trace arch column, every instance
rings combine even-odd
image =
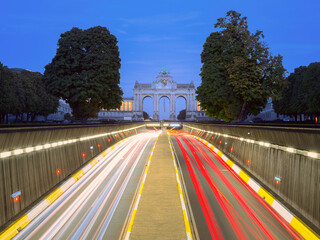
[[[159,102],[158,95],[159,94],[154,94],[153,97],[153,120],[158,121],[159,119],[159,108],[158,110],[159,106],[158,108],[159,105],[158,100]]]
[[[175,107],[176,101],[175,95],[171,94],[170,95],[169,100],[170,102],[169,107],[170,105],[169,118],[171,121],[175,121],[176,119]]]

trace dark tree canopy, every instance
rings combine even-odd
[[[316,116],[320,116],[320,61],[315,63],[311,63],[308,67],[304,66],[301,66],[295,69],[287,78],[287,82],[286,87],[281,91],[282,99],[274,101],[274,108],[276,113],[296,117],[301,114],[309,116],[312,118]]]
[[[180,111],[177,117],[177,119],[182,121],[186,119],[186,109],[184,109]]]
[[[47,116],[52,113],[56,112],[59,102],[57,98],[47,93],[43,80],[43,76],[41,73],[24,70],[15,71],[3,66],[0,62],[0,120],[4,121],[5,116],[8,121],[8,114],[15,114],[17,120],[23,120],[23,115],[26,115],[27,119],[25,120],[34,120],[37,115]]]
[[[120,108],[122,101],[122,96],[123,92],[119,86],[120,80],[120,75],[119,70],[121,65],[116,37],[110,33],[108,29],[104,27],[98,26],[83,30],[78,28],[74,28],[62,34],[58,42],[58,48],[56,54],[51,63],[46,66],[44,75],[47,87],[49,91],[56,96],[60,97],[70,104],[75,118],[85,121],[90,117],[96,117],[98,112],[103,108],[107,110]]]
[[[148,113],[143,111],[143,117],[146,121],[146,119],[150,119],[150,117]]]
[[[266,45],[261,39],[264,37],[261,31],[257,31],[253,34],[248,29],[247,18],[234,11],[228,11],[226,17],[218,19],[214,27],[219,29],[219,31],[214,32],[206,39],[201,56],[202,67],[201,72],[202,83],[197,89],[197,99],[200,103],[201,107],[206,110],[208,116],[228,120],[234,120],[241,121],[245,120],[248,114],[258,114],[265,106],[269,97],[276,99],[280,97],[280,92],[284,83],[284,76],[285,70],[282,65],[282,56],[279,55],[274,57],[270,54]]]

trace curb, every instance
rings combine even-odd
[[[117,145],[129,139],[134,136],[131,136],[120,141],[111,146],[101,153],[95,158],[92,160],[80,170],[71,177],[63,182],[62,184],[47,196],[37,204],[34,207],[21,217],[8,226],[7,228],[0,233],[0,240],[7,239],[11,239],[21,231],[33,220],[42,212],[49,206],[61,195],[65,192],[75,183],[81,178],[92,168],[100,161],[108,155],[115,147]]]
[[[191,135],[193,137],[207,146],[211,149],[226,162],[229,167],[245,182],[262,198],[282,217],[302,236],[306,239],[311,240],[319,240],[320,236],[318,235],[308,226],[300,219],[296,216],[290,211],[280,202],[271,194],[257,183],[254,179],[250,178],[241,168],[232,161],[217,148],[207,141],[197,136]]]
[[[176,175],[176,179],[178,186],[178,188],[183,214],[185,226],[187,238],[188,240],[192,240],[193,239],[192,237],[190,225],[186,209],[185,201],[183,195],[182,189],[181,187],[181,183],[178,172],[177,167],[175,160],[174,153],[173,151],[171,142],[169,138],[169,133],[168,135],[168,139],[172,156],[173,163],[174,165]]]

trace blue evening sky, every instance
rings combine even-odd
[[[320,0],[281,0],[261,1],[253,0],[241,1],[237,0],[195,1],[175,1],[171,0],[155,1],[91,0],[91,1],[76,0],[37,1],[13,0],[11,1],[2,1],[0,15],[0,61],[10,68],[14,67],[25,68],[43,73],[45,65],[49,63],[54,56],[60,34],[74,27],[85,29],[90,27],[99,25],[107,27],[118,39],[121,59],[121,86],[124,92],[124,96],[133,96],[132,89],[136,80],[143,83],[151,83],[163,65],[170,70],[173,77],[178,83],[189,83],[192,79],[197,87],[201,80],[199,75],[201,66],[200,55],[204,42],[211,32],[215,31],[213,26],[218,18],[224,16],[228,10],[235,10],[248,17],[248,23],[251,31],[262,30],[265,36],[265,40],[273,54],[281,54],[284,58],[284,67],[291,73],[296,67],[320,60]]]

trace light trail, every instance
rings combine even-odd
[[[144,133],[133,137],[124,144],[117,146],[106,158],[102,160],[62,195],[13,239],[99,239],[103,239],[109,234],[121,235],[122,225],[116,230],[109,227],[114,221],[119,221],[119,219],[114,219],[115,215],[123,217],[123,224],[128,213],[131,202],[133,201],[134,193],[139,183],[139,177],[151,152],[152,143],[156,138],[159,133]]]
[[[304,239],[259,196],[213,151],[208,147],[186,134],[179,134],[172,137],[178,159],[186,185],[187,193],[189,196],[191,208],[193,212],[196,227],[204,229],[203,224],[207,226],[206,231],[198,231],[201,238],[208,238],[208,234],[213,239],[228,239],[232,238],[243,239]],[[202,214],[198,213],[199,205],[202,210]],[[196,194],[197,198],[192,197]]]

